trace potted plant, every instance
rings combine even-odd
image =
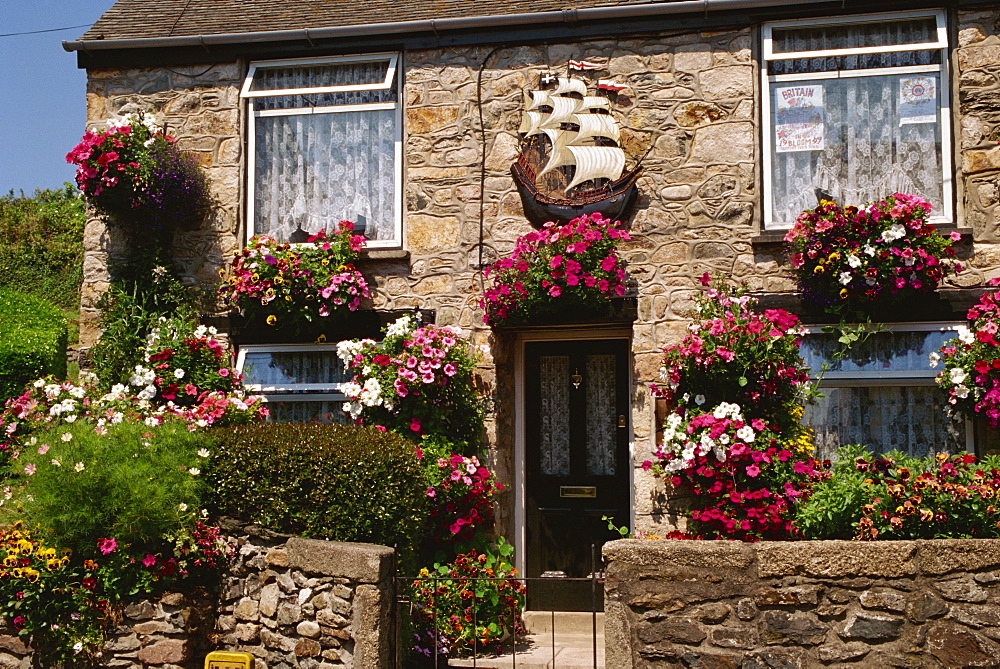
[[[955,230],[945,237],[926,221],[931,209],[930,203],[920,197],[897,193],[863,208],[851,206],[842,207],[825,199],[814,209],[804,211],[784,237],[793,274],[806,300],[831,312],[840,314],[867,313],[875,303],[881,306],[914,295],[934,291],[945,277],[962,269],[953,259],[955,252],[951,245],[961,237]]]
[[[582,216],[563,224],[552,222],[519,238],[510,257],[499,259],[483,273],[492,282],[480,303],[485,312],[484,322],[492,326],[515,325],[531,322],[540,316],[572,312],[593,312],[610,303],[612,297],[626,295],[626,265],[618,251],[618,244],[629,239],[629,233],[620,227],[620,222],[604,218],[598,212],[589,216]]]
[[[236,254],[228,272],[219,272],[225,282],[219,290],[223,300],[251,324],[297,331],[359,309],[371,295],[367,282],[355,265],[364,246],[364,237],[353,234],[354,225],[349,221],[341,221],[337,229],[330,234],[323,230],[309,236],[306,244],[296,245],[281,243],[270,237],[262,235],[253,237],[247,247]]]
[[[151,115],[141,112],[109,120],[105,129],[87,131],[79,144],[67,154],[66,161],[77,165],[76,182],[91,205],[100,213],[135,232],[165,236],[172,232],[178,224],[194,224],[205,214],[209,206],[208,185],[203,172],[194,157],[179,150],[173,137],[166,134]]]

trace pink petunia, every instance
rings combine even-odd
[[[113,538],[99,538],[97,541],[97,546],[99,550],[103,555],[107,555],[115,551],[117,547],[117,541]]]

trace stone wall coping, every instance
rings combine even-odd
[[[286,544],[288,566],[312,574],[345,578],[358,583],[378,584],[391,574],[394,568],[393,559],[394,552],[392,548],[374,544],[335,542],[297,537],[291,537]]]
[[[808,541],[747,543],[724,541],[626,539],[610,542],[604,546],[603,553],[606,561],[622,560],[632,564],[647,566],[667,563],[707,568],[756,570],[758,577],[785,576],[804,576],[817,578],[846,577],[904,577],[919,574],[941,575],[952,572],[972,572],[1000,568],[1000,539],[949,539],[859,542],[853,541]]]

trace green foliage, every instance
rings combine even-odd
[[[805,539],[851,539],[855,535],[857,523],[861,516],[861,509],[868,500],[865,483],[869,476],[868,472],[858,470],[855,463],[858,458],[870,459],[872,455],[864,446],[850,445],[839,448],[830,472],[814,484],[810,496],[804,501],[796,505],[795,522]]]
[[[1000,456],[989,456],[980,461],[970,454],[947,455],[943,453],[917,459],[895,451],[883,457],[873,455],[861,446],[839,448],[837,462],[829,476],[814,484],[812,496],[800,506],[796,521],[806,538],[824,539],[897,540],[992,537],[1000,537]]]
[[[101,298],[97,305],[100,310],[100,325],[103,331],[100,341],[92,348],[92,370],[107,387],[129,377],[136,365],[145,363],[147,338],[163,317],[194,320],[195,312],[192,298],[181,283],[156,261],[160,259],[157,253],[146,257],[140,252],[121,268],[111,287]]]
[[[395,434],[368,427],[317,424],[265,423],[212,430],[215,443],[206,479],[214,492],[213,505],[217,512],[262,525],[276,531],[329,540],[368,542],[397,547],[404,565],[412,560],[415,547],[419,546],[427,512],[423,469],[417,458],[412,443]]]
[[[25,384],[34,379],[49,374],[64,377],[66,370],[67,324],[61,310],[43,299],[6,290],[0,290],[0,401],[19,394]]]
[[[83,232],[86,217],[84,203],[77,189],[68,183],[60,190],[39,190],[31,197],[16,195],[12,191],[0,198],[0,239],[4,240],[0,248],[0,288],[12,288],[44,298],[66,309],[77,310],[79,303],[79,291],[82,278]]]
[[[57,425],[49,431],[37,431],[26,443],[16,464],[26,483],[15,498],[15,505],[29,522],[46,530],[51,544],[72,550],[76,557],[97,557],[97,539],[112,538],[137,550],[158,551],[163,543],[164,537],[191,523],[193,510],[199,508],[203,487],[198,464],[208,452],[197,453],[205,444],[205,435],[190,432],[184,422],[171,419],[155,429],[143,422],[127,422],[97,426],[88,420],[80,419],[72,423]]]

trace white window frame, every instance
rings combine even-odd
[[[938,370],[928,369],[925,373],[914,370],[885,371],[881,372],[833,371],[825,371],[817,384],[819,389],[828,388],[883,387],[935,387]],[[935,332],[953,332],[955,337],[970,332],[966,321],[922,321],[885,324],[874,327],[876,337],[878,332],[885,331],[896,333]],[[975,453],[975,437],[972,420],[966,419],[964,423],[966,452]],[[839,327],[837,324],[810,325],[804,328],[806,334],[827,334],[827,329]],[[818,370],[810,370],[810,380],[816,383]]]
[[[764,137],[763,147],[764,180],[764,230],[789,230],[793,222],[774,221],[772,217],[773,200],[772,189],[774,128],[771,122],[772,99],[769,83],[780,82],[934,72],[940,74],[940,106],[939,121],[941,134],[942,188],[942,211],[927,218],[929,222],[938,225],[950,225],[953,221],[951,212],[953,204],[951,128],[950,86],[947,20],[944,10],[884,13],[820,19],[803,19],[766,23],[762,25],[761,94],[762,101],[761,120]],[[773,52],[773,29],[852,24],[861,25],[884,21],[906,20],[933,17],[936,25],[936,40],[924,43],[780,53]],[[774,75],[768,75],[768,63],[772,61],[837,56],[922,50],[941,49],[941,65],[936,65]],[[866,203],[840,203],[860,206]]]
[[[255,61],[251,62],[240,92],[240,97],[246,99],[248,104],[247,125],[247,173],[248,195],[246,199],[246,240],[261,232],[255,229],[255,208],[256,118],[265,117],[352,112],[356,111],[395,110],[393,217],[393,238],[388,240],[366,240],[367,248],[399,248],[403,247],[402,224],[402,125],[403,92],[401,78],[396,76],[400,66],[401,57],[399,53],[387,52],[358,55]],[[250,90],[257,70],[278,67],[310,66],[343,63],[374,62],[389,62],[385,78],[382,83],[351,85],[338,85],[292,89]],[[254,98],[281,95],[285,96],[372,90],[390,90],[394,85],[397,92],[397,102],[296,108],[273,110],[255,109]]]
[[[337,382],[323,383],[295,383],[276,385],[268,385],[244,382],[244,387],[249,391],[262,396],[264,402],[345,402],[350,401],[343,391],[344,383]],[[328,352],[336,356],[337,344],[251,344],[241,345],[237,356],[236,369],[244,373],[248,353],[314,352]]]

